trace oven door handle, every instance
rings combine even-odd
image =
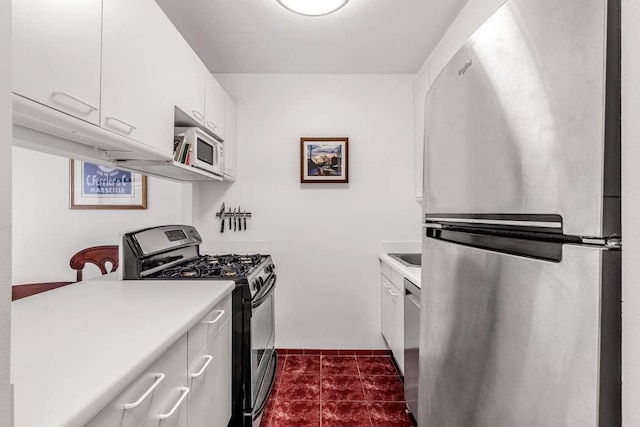
[[[262,296],[258,299],[252,302],[252,309],[254,309],[258,307],[266,300],[270,297],[274,290],[277,278],[276,274],[273,274],[268,281],[268,285],[267,285],[262,289],[266,289],[267,290],[262,293]]]

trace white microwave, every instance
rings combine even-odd
[[[175,137],[184,137],[183,143],[190,145],[188,156],[188,161],[186,164],[220,176],[224,175],[224,160],[223,143],[201,129],[196,127],[176,127],[174,133]]]

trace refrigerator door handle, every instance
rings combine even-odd
[[[509,226],[533,228],[537,228],[562,229],[562,221],[540,221],[518,220],[496,219],[472,218],[462,218],[440,217],[429,217],[425,219],[431,222],[476,225],[501,226]]]
[[[584,245],[601,247],[608,250],[620,250],[622,246],[622,242],[620,237],[616,236],[612,236],[607,238],[601,238],[583,237],[581,238],[583,246]]]

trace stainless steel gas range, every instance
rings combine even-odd
[[[125,234],[122,241],[121,260],[123,280],[211,280],[213,287],[218,280],[233,280],[236,286],[232,294],[232,350],[233,354],[232,395],[232,418],[229,425],[246,427],[259,425],[264,408],[274,383],[277,363],[277,357],[274,347],[275,334],[274,321],[274,294],[277,278],[271,256],[258,254],[248,255],[201,255],[199,246],[203,242],[195,227],[183,225],[171,225],[145,229]]]

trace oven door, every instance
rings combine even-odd
[[[254,410],[254,417],[265,404],[257,400],[266,400],[269,394],[269,390],[260,390],[266,387],[270,388],[273,383],[273,378],[266,378],[270,375],[275,375],[275,369],[269,369],[270,362],[273,358],[275,339],[274,308],[274,294],[277,277],[274,273],[268,280],[261,292],[257,294],[252,304],[251,331],[251,364],[252,406]]]

